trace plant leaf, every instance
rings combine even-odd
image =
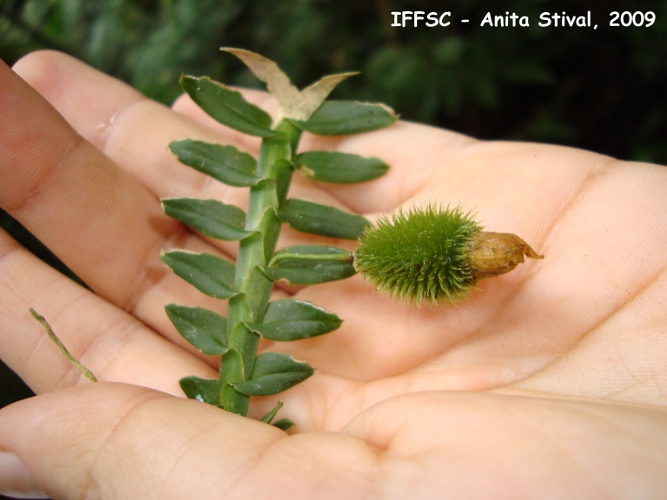
[[[339,328],[342,322],[338,316],[308,302],[299,300],[285,299],[270,302],[265,316],[261,324],[248,324],[249,327],[258,332],[266,339],[277,341],[289,341],[309,338],[327,333]]]
[[[387,164],[375,157],[367,158],[356,155],[337,152],[314,151],[298,154],[294,161],[297,168],[303,176],[320,182],[339,183],[357,183],[375,179],[385,174],[389,168]]]
[[[171,250],[162,253],[161,258],[163,262],[172,269],[174,273],[206,294],[215,298],[226,299],[232,297],[238,293],[234,290],[234,279],[235,267],[231,262],[207,253],[197,253],[181,250]]]
[[[172,153],[176,155],[180,162],[212,177],[230,186],[243,187],[255,186],[261,179],[256,176],[256,161],[251,155],[242,152],[232,146],[208,143],[191,139],[170,142],[169,147]]]
[[[353,265],[350,251],[338,248],[323,246],[292,246],[280,250],[276,254],[268,267],[263,267],[261,271],[274,281],[283,280],[293,284],[303,284],[310,285],[343,279],[353,275],[356,271]]]
[[[234,205],[224,204],[216,200],[204,200],[189,198],[178,198],[176,199],[162,199],[162,205],[165,213],[207,236],[221,240],[232,241],[243,239],[253,233],[244,230],[245,218],[245,212]]]
[[[229,348],[221,357],[221,364],[224,363],[231,367],[226,372],[230,374],[229,383],[230,387],[235,382],[241,382],[245,379],[244,372],[244,365],[242,355],[235,349]]]
[[[305,362],[296,361],[291,355],[280,353],[269,352],[261,354],[257,357],[251,379],[244,382],[231,384],[234,389],[243,394],[250,396],[266,396],[276,394],[285,390],[310,377],[314,372],[313,368]]]
[[[256,358],[255,357],[260,339],[260,335],[246,326],[245,322],[236,323],[233,329],[229,334],[229,345],[235,348],[241,357],[241,361],[244,375],[242,380],[249,378],[252,372]],[[240,295],[231,300],[237,300],[242,296]],[[241,380],[235,380],[235,382]]]
[[[265,83],[269,91],[277,100],[281,108],[282,116],[299,120],[307,120],[322,103],[337,84],[343,80],[357,73],[353,72],[326,76],[300,92],[276,63],[256,53],[243,49],[222,47],[221,50],[232,54],[241,60],[255,75],[259,79]]]
[[[276,415],[278,411],[282,408],[283,404],[282,402],[278,401],[274,408],[267,413],[263,418],[262,416],[261,422],[269,424],[272,422]]]
[[[293,425],[294,427],[294,422],[287,418],[282,418],[272,424],[274,426],[284,431],[286,431],[292,427]]]
[[[359,74],[359,72],[345,72],[326,76],[315,82],[301,91],[302,113],[298,116],[285,115],[286,118],[292,118],[298,120],[306,120],[324,103],[326,98],[337,85],[344,80],[352,76]]]
[[[232,90],[220,83],[214,81],[207,77],[196,77],[185,75],[181,76],[181,86],[199,107],[217,121],[231,128],[250,135],[264,137],[274,136],[278,133],[271,129],[272,120],[270,115],[258,107],[246,101],[240,92]]]
[[[167,314],[172,323],[180,334],[191,344],[205,354],[212,355],[222,355],[227,349],[225,342],[226,317],[212,311],[199,307],[189,307],[173,304],[169,304],[164,308]]]
[[[332,207],[298,199],[288,199],[278,211],[278,218],[282,221],[287,223],[293,228],[302,232],[344,239],[356,240],[362,235],[365,228],[370,225],[369,221],[362,216],[348,213]]]
[[[319,135],[344,135],[355,134],[379,129],[392,124],[398,119],[398,115],[390,108],[384,104],[372,103],[364,103],[352,101],[333,101],[326,101],[312,114],[308,120],[292,120],[300,129]]]
[[[189,399],[193,399],[213,405],[218,406],[219,404],[219,381],[216,379],[204,379],[194,376],[183,377],[178,383],[185,394]]]

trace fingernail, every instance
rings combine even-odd
[[[34,499],[46,499],[50,497],[40,490],[34,481],[29,471],[17,456],[10,452],[0,451],[0,494],[13,498]]]

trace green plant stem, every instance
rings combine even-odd
[[[245,323],[261,323],[265,313],[274,284],[260,270],[274,255],[281,224],[276,214],[280,204],[284,202],[291,181],[292,171],[291,163],[302,132],[285,119],[274,128],[279,134],[262,140],[257,166],[257,175],[264,179],[251,189],[245,225],[245,229],[255,233],[240,242],[236,266],[235,286],[239,294],[230,300],[226,331],[226,339],[229,350],[222,358],[220,368],[220,404],[225,410],[247,416],[249,397],[236,391],[230,384],[248,380],[252,374],[260,336],[246,327]]]

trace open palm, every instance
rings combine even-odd
[[[340,138],[303,137],[301,149],[328,149],[383,158],[392,168],[384,178],[354,186],[317,185],[295,177],[292,194],[372,217],[412,204],[460,205],[475,212],[488,231],[515,232],[546,258],[528,262],[510,274],[480,283],[480,290],[459,307],[415,308],[374,292],[360,277],[306,288],[282,287],[275,296],[299,296],[339,315],[345,322],[335,333],[299,342],[263,344],[261,349],[288,352],[316,367],[316,375],[279,396],[285,405],[280,414],[297,422],[291,436],[269,426],[182,398],[177,380],[188,375],[215,378],[217,361],[195,351],[178,335],[164,313],[164,305],[173,302],[225,311],[226,303],[207,298],[166,269],[159,259],[159,250],[176,247],[234,257],[237,244],[208,241],[161,213],[160,197],[214,198],[243,207],[248,191],[222,185],[178,163],[165,148],[170,141],[188,137],[229,144],[255,154],[260,142],[216,124],[184,97],[171,110],[143,98],[136,91],[62,54],[43,52],[27,56],[14,68],[43,98],[4,66],[0,74],[0,204],[54,251],[95,293],[80,287],[37,260],[0,232],[0,355],[40,396],[0,410],[0,448],[17,454],[41,489],[56,497],[144,498],[247,497],[335,498],[534,497],[652,496],[667,488],[667,335],[667,170],[660,166],[627,163],[589,152],[539,144],[481,142],[452,132],[401,122],[379,132]],[[45,316],[74,355],[104,382],[89,385],[64,359],[27,312],[30,306]],[[279,245],[331,241],[284,229]],[[252,400],[251,415],[257,418],[275,405],[277,397]],[[246,92],[246,97],[269,110],[274,105],[266,93]]]

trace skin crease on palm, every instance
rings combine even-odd
[[[162,308],[168,303],[199,305],[225,313],[226,303],[207,298],[168,271],[159,260],[160,249],[177,247],[235,257],[236,244],[205,240],[162,214],[159,198],[191,196],[245,205],[248,190],[227,187],[178,163],[166,149],[170,141],[189,137],[229,144],[255,154],[260,142],[214,123],[184,97],[170,109],[147,100],[131,88],[67,56],[39,51],[0,71],[0,204],[55,252],[93,291],[88,291],[56,273],[0,231],[0,357],[39,394],[0,411],[0,451],[15,454],[28,470],[35,487],[57,498],[365,498],[653,498],[667,490],[667,236],[667,168],[619,161],[599,154],[552,145],[479,141],[450,131],[404,122],[380,131],[350,137],[318,138],[305,134],[300,149],[325,149],[381,157],[392,167],[386,177],[356,186],[316,185],[295,175],[290,194],[373,217],[415,204],[438,203],[474,210],[486,230],[517,233],[546,259],[526,262],[512,273],[480,283],[480,290],[459,307],[428,308],[396,303],[368,287],[362,277],[300,289],[281,287],[274,296],[306,299],[344,318],[342,329],[318,338],[285,344],[262,344],[260,348],[287,352],[317,368],[314,377],[278,396],[286,404],[279,414],[297,422],[290,433],[183,398],[176,381],[186,375],[215,378],[217,360],[199,354],[175,333]],[[30,306],[46,317],[70,351],[102,381],[92,385],[70,366],[27,310]],[[278,246],[300,243],[345,244],[284,230]],[[252,399],[251,416],[257,418],[274,406],[278,397]],[[245,91],[246,98],[272,112],[276,105],[264,92]],[[0,482],[0,490],[19,486]]]

